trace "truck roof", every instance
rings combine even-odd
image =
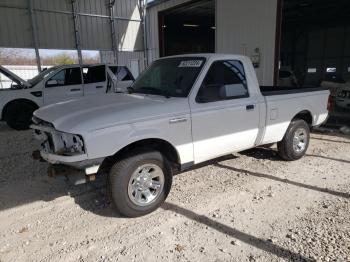
[[[189,54],[179,55],[169,56],[161,58],[161,59],[165,58],[176,57],[201,57],[209,59],[210,58],[218,60],[223,59],[243,59],[241,60],[249,59],[249,57],[248,56],[232,54],[222,53],[197,53],[193,54]]]

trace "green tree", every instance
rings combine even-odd
[[[70,56],[67,54],[63,53],[61,54],[60,54],[54,57],[53,60],[54,65],[71,64],[73,64],[77,62]]]

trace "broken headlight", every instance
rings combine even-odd
[[[76,135],[62,132],[55,132],[49,139],[50,147],[52,147],[53,145],[55,155],[56,154],[66,156],[71,156],[75,155],[84,154],[85,152],[84,144],[83,139],[80,135]]]

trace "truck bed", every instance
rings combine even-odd
[[[300,112],[307,112],[309,120],[309,125],[316,126],[324,122],[328,115],[327,104],[329,92],[326,88],[316,87],[310,87],[306,86],[302,87],[267,86],[260,86],[261,92],[265,99],[266,106],[265,119],[266,118],[264,135],[261,144],[267,144],[272,143],[275,141],[281,141],[292,119]]]
[[[292,94],[299,93],[312,92],[328,90],[328,88],[320,87],[312,87],[308,86],[296,87],[274,86],[260,86],[260,90],[263,96],[272,96],[279,95]]]

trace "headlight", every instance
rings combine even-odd
[[[57,131],[52,135],[52,141],[54,148],[54,152],[59,155],[70,156],[74,155],[83,154],[85,153],[84,144],[82,137],[80,135],[76,135]]]
[[[53,125],[38,118],[33,117],[33,122],[36,124],[31,126],[34,130],[34,137],[38,140],[42,142],[41,145],[43,151],[47,153],[60,155],[63,156],[71,156],[85,154],[86,152],[83,139],[81,135],[72,134],[60,131],[54,129]]]

